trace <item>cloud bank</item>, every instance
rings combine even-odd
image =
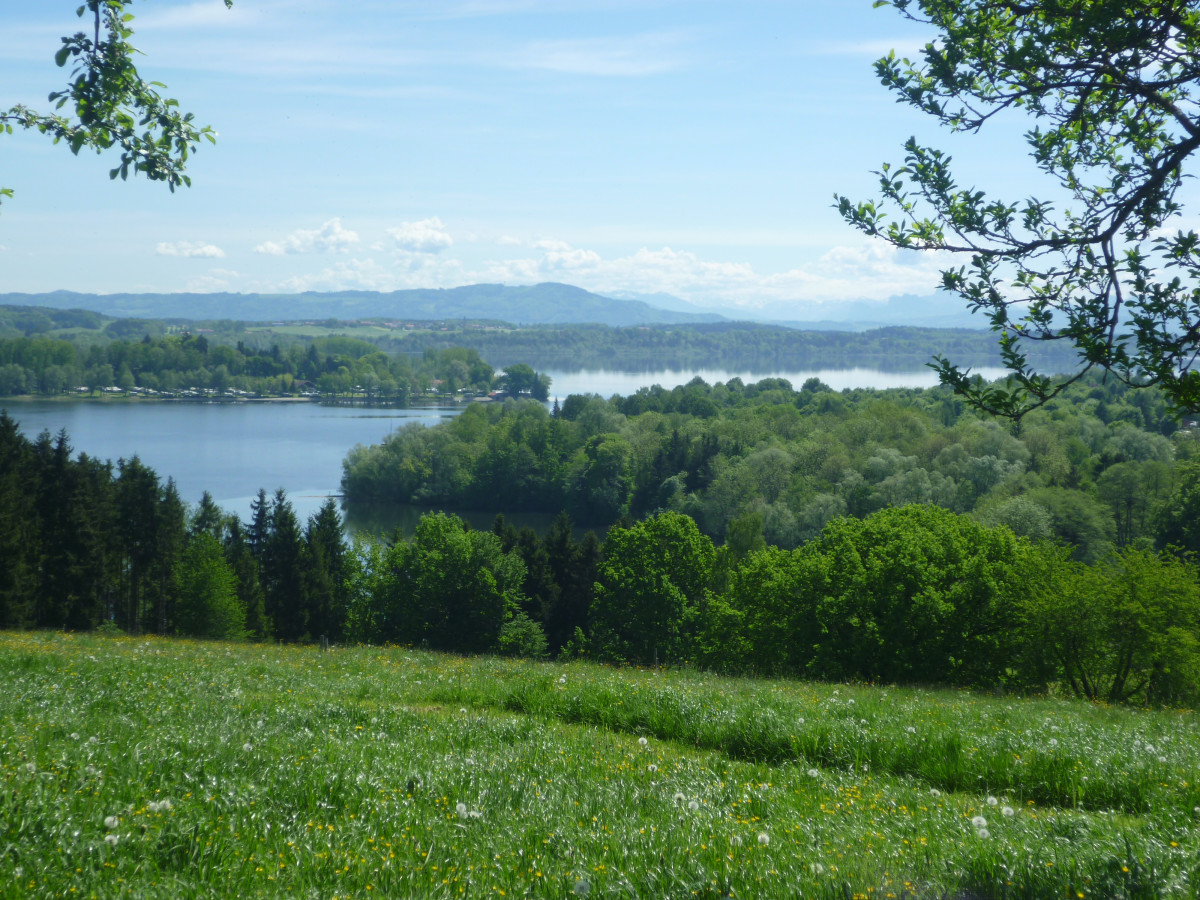
[[[339,216],[327,221],[318,229],[312,230],[298,229],[280,241],[265,241],[254,248],[255,252],[271,255],[303,254],[346,250],[360,241],[357,233],[343,228]]]
[[[213,244],[200,241],[190,242],[183,241],[179,242],[160,242],[156,244],[155,255],[192,258],[223,258],[226,254],[221,248]]]

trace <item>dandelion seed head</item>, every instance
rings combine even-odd
[[[811,778],[816,778],[820,777],[820,772],[815,768],[811,768],[807,770],[807,775]]]
[[[647,766],[647,770],[652,773],[657,772],[659,768],[654,764],[650,764]]]
[[[564,686],[567,682],[567,678],[566,675],[561,675],[558,680],[559,685],[560,684],[564,684]]]
[[[730,844],[735,847],[739,847],[743,845],[743,841],[740,835],[733,835],[730,839]]]
[[[27,762],[25,766],[26,771],[31,774],[35,774],[37,770],[36,763],[32,762]]]
[[[104,826],[108,829],[114,829],[118,827],[119,823],[118,817],[111,815],[104,818]]]
[[[648,739],[644,736],[638,738],[638,744],[643,748],[648,747]]]
[[[1158,762],[1161,763],[1166,763],[1168,758],[1164,755],[1160,755],[1158,758]]]
[[[990,833],[987,828],[981,828],[977,830],[977,836],[981,839],[986,839],[990,838]]]
[[[104,839],[110,847],[115,847],[119,840],[119,835],[111,833],[106,835]]]
[[[468,813],[468,817],[472,819],[477,819],[481,818],[482,814],[479,810],[472,810]]]
[[[80,737],[79,733],[75,732],[70,733],[70,738],[75,741],[79,741]]]
[[[252,752],[254,746],[249,742],[243,743],[243,751],[247,753]]]
[[[674,801],[677,803],[683,803],[686,799],[685,795],[681,792],[676,792],[674,795]]]
[[[823,874],[825,870],[824,866],[820,862],[811,864],[810,868],[813,874],[818,875]]]
[[[802,726],[805,722],[805,718],[803,717],[799,717],[797,721],[799,725],[800,723]]]
[[[915,734],[916,733],[916,729],[915,727],[911,725],[906,728],[907,733],[911,734]]]
[[[971,819],[972,825],[977,828],[986,828],[988,823],[985,817],[981,815],[977,815]]]
[[[467,817],[468,809],[466,804],[462,802],[456,803],[456,813],[460,819],[464,819]]]
[[[930,788],[930,792],[933,797],[941,797],[941,791],[936,788]]]
[[[770,839],[767,833],[763,832],[758,834],[757,840],[760,845],[765,846],[769,844]]]
[[[1012,807],[1008,806],[1001,807],[1001,812],[1003,816],[1011,818],[1015,815],[1015,811]]]
[[[463,707],[459,709],[460,714],[465,714],[468,712],[466,708],[464,707]]]
[[[1053,747],[1057,747],[1059,742],[1056,738],[1051,738],[1049,741],[1049,746]]]
[[[988,806],[995,807],[999,805],[999,802],[997,798],[993,796],[987,796],[986,802]]]
[[[693,800],[688,803],[689,810],[694,811],[698,810],[699,804],[697,800]]]
[[[586,897],[590,892],[590,886],[588,882],[580,878],[576,883],[574,887],[574,892],[577,896]]]

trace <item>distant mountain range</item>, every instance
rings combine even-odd
[[[608,297],[560,282],[524,286],[478,284],[446,289],[420,289],[389,292],[353,291],[289,294],[177,293],[132,293],[94,294],[60,291],[42,294],[0,293],[0,304],[86,310],[118,318],[263,321],[386,319],[423,321],[492,320],[522,325],[600,324],[613,327],[750,321],[802,330],[862,331],[892,325],[947,328],[985,328],[983,320],[969,314],[960,301],[945,295],[893,297],[886,301],[859,300],[840,303],[776,303],[758,308],[703,308],[667,293],[637,294],[627,291]]]
[[[861,331],[896,325],[922,327],[984,329],[988,325],[981,316],[970,313],[961,300],[947,294],[893,296],[885,301],[861,300],[822,303],[807,301],[778,301],[758,307],[714,308],[700,306],[673,295],[660,292],[649,294],[627,291],[620,291],[607,294],[614,299],[643,302],[657,308],[679,313],[718,313],[729,319],[771,324],[802,330]]]
[[[58,291],[44,294],[0,293],[0,304],[88,310],[119,318],[265,321],[382,318],[397,320],[496,320],[519,324],[602,324],[614,327],[674,323],[709,323],[727,321],[726,317],[710,312],[676,312],[658,309],[642,301],[612,299],[567,284],[547,283],[529,286],[478,284],[449,289],[420,289],[384,293],[364,291],[288,294],[180,293],[93,294]]]

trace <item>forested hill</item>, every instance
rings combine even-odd
[[[724,316],[657,309],[642,301],[610,299],[570,285],[554,283],[525,286],[479,284],[447,289],[422,289],[388,292],[354,291],[290,294],[178,293],[139,293],[89,294],[61,291],[44,294],[0,293],[0,304],[86,310],[124,318],[231,319],[249,321],[379,317],[420,320],[487,319],[510,322],[554,324],[587,323],[623,326],[658,323],[708,322],[724,321]]]
[[[225,319],[163,319],[115,318],[90,310],[0,305],[0,367],[16,362],[31,370],[41,368],[31,360],[46,358],[46,350],[25,346],[30,341],[67,341],[86,352],[94,345],[195,332],[205,336],[207,343],[263,350],[319,341],[355,339],[356,357],[375,350],[415,357],[452,348],[470,348],[497,367],[526,362],[539,370],[626,369],[633,371],[657,371],[673,368],[714,368],[763,373],[860,366],[887,371],[912,371],[939,353],[970,367],[995,366],[1001,363],[994,335],[987,331],[894,326],[864,331],[805,331],[747,322],[655,324],[618,327],[582,324],[511,326],[497,320],[398,320],[388,317],[316,320],[299,318],[261,322]],[[1077,363],[1071,346],[1042,344],[1031,349],[1030,360],[1042,372],[1070,371]],[[91,360],[90,366],[111,360]]]

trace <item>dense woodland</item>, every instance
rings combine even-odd
[[[401,463],[397,474],[374,473],[378,486],[426,473],[412,484],[487,485],[496,506],[529,507],[532,495],[555,497],[566,506],[545,536],[497,520],[491,531],[473,531],[454,515],[426,515],[411,535],[347,544],[334,503],[300,523],[285,495],[260,493],[248,523],[222,513],[207,497],[194,509],[137,458],[110,463],[73,455],[67,435],[25,437],[5,414],[0,424],[0,627],[92,628],[257,640],[402,643],[460,652],[580,656],[642,664],[685,662],[723,671],[802,675],[815,678],[1057,690],[1112,702],[1193,703],[1200,699],[1200,591],[1194,559],[1200,548],[1200,441],[1173,420],[1154,393],[1089,384],[1024,423],[1018,434],[966,413],[943,391],[842,392],[770,382],[643,391],[629,398],[570,397],[555,414],[529,401],[475,406],[447,425],[402,432],[381,448],[359,448],[347,462],[348,485],[365,457]],[[576,539],[572,508],[611,528]],[[467,459],[447,480],[442,464]]]
[[[1180,462],[1200,447],[1194,428],[1178,432],[1179,422],[1156,392],[1094,381],[1079,384],[1014,429],[971,413],[947,388],[832,391],[813,378],[798,390],[778,379],[708,385],[698,380],[670,391],[656,386],[623,398],[570,396],[554,412],[532,402],[473,406],[454,419],[430,428],[409,425],[376,446],[354,448],[344,463],[343,491],[350,504],[386,501],[458,509],[567,511],[577,520],[597,527],[663,510],[685,513],[716,541],[747,534],[788,550],[816,537],[830,520],[913,503],[928,503],[1010,529],[1033,540],[1056,539],[1072,547],[1076,558],[1093,563],[1114,547],[1163,545],[1160,525],[1168,520]]]
[[[274,344],[264,347],[220,343],[201,334],[184,334],[92,343],[46,337],[0,338],[0,396],[29,395],[54,396],[77,392],[82,387],[91,393],[113,387],[121,391],[174,394],[189,391],[238,392],[271,396],[313,391],[332,398],[347,395],[403,405],[436,387],[439,393],[454,393],[460,389],[483,392],[507,384],[474,350],[459,348],[430,349],[415,357],[386,354],[371,344],[351,338],[325,337],[306,343]],[[545,396],[550,382],[544,377],[520,384],[527,393],[533,387],[535,396]]]
[[[371,385],[372,397],[394,400],[437,379],[453,378],[459,388],[483,382],[480,377],[424,364],[426,360],[454,359],[467,348],[500,368],[523,362],[541,370],[681,368],[712,367],[764,372],[831,367],[863,366],[886,370],[911,370],[940,352],[973,367],[1000,364],[994,341],[985,330],[890,327],[864,331],[805,331],[748,323],[728,323],[611,327],[600,325],[538,325],[517,327],[496,321],[396,322],[388,319],[322,320],[291,327],[223,320],[196,322],[144,319],[112,319],[90,311],[0,306],[0,395],[26,393],[52,394],[80,386],[124,385],[163,389],[173,386],[231,387],[265,393],[289,393],[294,380],[325,381],[322,392],[340,393],[355,385]],[[1071,369],[1076,361],[1071,353],[1049,346],[1033,357],[1045,372]],[[138,342],[151,344],[158,352],[137,349]]]
[[[876,369],[904,371],[922,365],[938,352],[973,366],[998,365],[1000,361],[993,339],[984,331],[893,326],[858,332],[829,330],[800,330],[750,323],[698,323],[682,325],[649,325],[624,327],[543,325],[500,329],[457,328],[450,331],[430,330],[373,340],[382,349],[399,352],[458,346],[468,346],[499,366],[522,360],[542,369],[576,370],[580,369],[645,368],[649,360],[655,369],[723,368],[742,371],[765,372],[862,366]],[[1046,346],[1033,355],[1044,371],[1067,370],[1076,363],[1072,352]]]

